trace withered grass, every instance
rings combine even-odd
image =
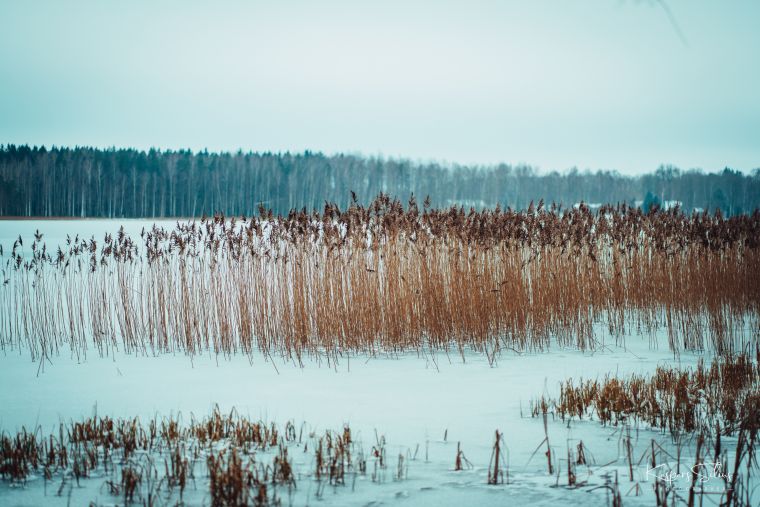
[[[552,343],[588,350],[637,332],[649,336],[653,343],[665,335],[671,350],[710,349],[722,355],[755,345],[760,331],[760,213],[724,218],[719,213],[686,215],[677,210],[643,213],[635,208],[604,206],[595,215],[585,206],[566,210],[540,205],[521,212],[508,210],[420,209],[414,199],[406,206],[381,194],[368,208],[355,204],[343,211],[328,203],[322,213],[292,212],[287,216],[275,216],[263,209],[257,218],[229,218],[219,215],[167,229],[153,227],[134,240],[121,231],[102,240],[71,238],[55,252],[48,250],[39,232],[31,245],[18,238],[4,267],[5,286],[0,287],[0,345],[26,349],[40,362],[66,349],[78,357],[93,349],[103,356],[117,350],[128,353],[157,354],[163,352],[279,355],[300,363],[305,356],[324,355],[336,359],[345,353],[379,353],[404,351],[475,350],[495,359],[501,350],[546,350]]]

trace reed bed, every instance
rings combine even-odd
[[[549,413],[563,421],[597,419],[601,424],[618,427],[620,457],[627,465],[627,473],[632,485],[626,496],[633,494],[638,497],[643,491],[634,470],[643,462],[648,462],[646,480],[654,476],[654,499],[657,506],[684,505],[691,507],[704,504],[705,500],[721,506],[756,506],[755,489],[752,477],[757,475],[759,466],[756,452],[760,429],[760,347],[753,357],[747,353],[716,358],[708,367],[702,361],[691,371],[659,366],[652,376],[631,375],[624,378],[608,376],[601,380],[567,380],[561,384],[559,398],[542,397],[532,402],[531,410],[533,418],[542,417],[545,427]],[[637,458],[631,427],[642,425],[668,432],[676,450],[671,454],[652,438],[650,448]],[[587,464],[583,442],[579,442],[576,453],[568,440],[566,469],[568,487],[577,486],[577,467]],[[622,497],[616,471],[615,480],[606,485],[612,495],[612,505],[621,505]],[[682,455],[685,447],[695,447],[691,463]],[[552,475],[552,462],[547,441],[548,470]],[[686,477],[689,483],[686,487],[676,484],[680,477]]]
[[[732,435],[739,431],[749,432],[755,438],[760,428],[760,348],[754,358],[746,354],[717,358],[707,367],[702,360],[694,369],[681,370],[660,365],[652,376],[634,374],[624,378],[609,375],[601,380],[567,380],[561,384],[559,398],[542,397],[532,403],[533,418],[550,413],[562,419],[596,419],[603,425],[625,425],[640,423],[669,432],[674,436],[697,432],[715,435]]]
[[[232,410],[228,415],[216,409],[201,421],[193,418],[186,425],[180,417],[153,419],[144,424],[138,418],[118,419],[97,416],[61,425],[56,433],[44,435],[40,429],[30,432],[24,428],[15,435],[0,434],[0,479],[22,485],[32,476],[44,478],[46,489],[49,483],[55,487],[54,494],[60,496],[84,479],[105,478],[105,485],[112,496],[120,497],[125,504],[162,505],[169,501],[181,504],[190,489],[197,498],[198,482],[203,483],[200,493],[212,506],[277,505],[297,487],[290,451],[310,457],[309,449],[317,449],[311,472],[301,473],[303,479],[316,481],[318,485],[343,485],[347,474],[367,474],[367,468],[360,442],[353,442],[348,425],[340,431],[305,432],[303,424],[297,434],[292,421],[283,426],[249,419]]]
[[[376,433],[368,452],[347,424],[338,430],[316,431],[289,421],[283,425],[248,418],[233,410],[224,414],[217,408],[202,419],[176,417],[154,418],[144,422],[137,418],[118,419],[97,416],[60,424],[55,432],[44,433],[41,428],[0,434],[0,480],[14,487],[45,487],[45,496],[71,497],[74,489],[85,488],[87,480],[100,484],[98,503],[112,499],[123,505],[166,505],[261,506],[308,503],[310,498],[322,500],[326,490],[355,492],[358,480],[380,484],[408,480],[410,462],[418,475],[428,466],[427,451],[424,463],[418,461],[419,446],[401,453],[390,463],[385,438]],[[567,441],[566,460],[548,452],[548,488],[561,486],[590,492],[607,488],[621,505],[623,495],[642,494],[641,483],[650,483],[657,505],[702,505],[705,495],[720,495],[719,506],[752,506],[754,493],[752,480],[758,469],[756,453],[757,427],[746,421],[738,429],[735,441],[721,440],[720,435],[696,431],[696,446],[681,442],[676,453],[654,440],[642,440],[643,450],[632,437],[629,425],[620,437],[626,452],[610,463],[599,463],[583,441]],[[497,431],[479,436],[492,446],[490,455],[483,453],[477,469],[466,457],[457,443],[454,468],[434,465],[426,470],[450,481],[452,472],[465,474],[468,487],[473,487],[472,474],[476,471],[485,488],[525,483],[526,475],[511,468],[508,443],[519,435]],[[624,471],[632,486],[627,494],[618,480]],[[536,471],[528,472],[528,483],[537,488]],[[684,491],[682,477],[691,473],[690,487]],[[690,455],[680,452],[683,444],[693,451]],[[713,481],[706,489],[705,477]]]
[[[609,335],[618,342],[630,333],[644,333],[655,343],[659,334],[666,334],[669,347],[676,352],[686,349],[711,349],[722,355],[755,345],[760,334],[760,212],[728,218],[704,213],[687,216],[677,210],[643,213],[635,208],[604,206],[595,215],[585,206],[565,210],[540,204],[522,212],[498,209],[466,212],[463,208],[432,209],[412,199],[406,207],[382,194],[367,208],[354,203],[346,211],[327,203],[322,213],[298,211],[279,217],[262,208],[255,218],[206,217],[168,229],[154,227],[133,240],[121,230],[100,240],[75,237],[50,250],[38,231],[33,240],[19,238],[7,251],[0,297],[0,347],[25,348],[40,362],[66,350],[80,358],[93,349],[103,356],[116,351],[144,354],[175,353],[255,354],[278,355],[300,364],[304,356],[320,355],[337,360],[342,354],[473,349],[496,359],[501,350],[545,350],[552,344],[588,349],[599,347]]]

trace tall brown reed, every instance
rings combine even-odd
[[[684,215],[676,210],[644,213],[627,207],[603,207],[595,216],[587,207],[567,210],[540,205],[523,212],[508,210],[419,209],[414,200],[406,207],[382,195],[367,208],[355,204],[345,211],[328,204],[322,213],[292,212],[284,218],[263,210],[257,218],[228,219],[220,215],[166,229],[155,227],[142,233],[138,243],[121,231],[101,242],[74,237],[52,254],[37,233],[28,253],[19,237],[3,270],[7,282],[0,290],[0,345],[28,348],[34,358],[44,360],[66,348],[79,357],[94,347],[99,355],[118,351],[146,354],[166,352],[281,355],[299,362],[305,355],[324,354],[336,360],[344,351],[369,353],[437,349],[477,350],[493,360],[502,349],[544,350],[553,343],[587,349],[598,347],[608,335],[619,342],[626,334],[642,332],[653,338],[664,329],[671,350],[708,348],[726,354],[756,343],[760,330],[760,214],[725,218],[719,215]]]

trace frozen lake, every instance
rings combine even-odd
[[[178,220],[174,219],[121,219],[115,220],[101,219],[32,219],[14,220],[0,219],[0,243],[6,253],[10,251],[14,241],[21,236],[25,244],[25,253],[31,254],[30,247],[35,231],[39,231],[43,235],[42,239],[53,252],[58,245],[65,245],[68,234],[73,239],[77,234],[81,238],[89,239],[93,237],[100,243],[106,233],[115,234],[122,225],[126,233],[134,238],[138,238],[142,229],[150,229],[154,224],[160,227],[172,228]],[[178,221],[187,222],[186,218]]]
[[[397,499],[414,503],[431,499],[437,505],[459,502],[469,486],[485,495],[483,502],[498,504],[506,500],[484,484],[494,429],[502,430],[509,453],[510,474],[523,480],[503,494],[529,501],[545,500],[548,504],[557,500],[557,490],[529,489],[525,484],[554,482],[546,473],[542,450],[531,461],[531,455],[544,437],[542,421],[529,417],[531,399],[545,392],[555,395],[561,379],[601,377],[608,373],[651,372],[660,364],[694,364],[698,358],[689,354],[675,361],[669,352],[650,350],[645,345],[634,350],[612,349],[594,354],[558,350],[547,354],[506,354],[493,367],[480,355],[461,357],[440,355],[434,361],[413,355],[369,359],[358,357],[347,359],[334,368],[311,361],[302,368],[280,363],[275,368],[260,357],[251,364],[246,357],[235,356],[231,360],[180,356],[92,358],[81,364],[62,356],[41,370],[22,353],[7,352],[0,360],[0,425],[6,432],[39,425],[45,432],[56,431],[58,422],[74,420],[97,413],[114,417],[138,416],[144,420],[171,414],[206,416],[216,403],[224,413],[234,407],[242,414],[282,423],[287,420],[302,421],[318,431],[342,427],[345,422],[365,441],[373,441],[375,429],[386,437],[391,455],[428,446],[430,463],[412,462],[409,473],[417,487],[402,483],[389,483],[389,491],[364,485],[360,494],[338,491],[339,503],[353,504],[359,498],[367,501]],[[582,439],[599,464],[617,461],[621,457],[614,428],[602,428],[595,422],[573,423],[570,428],[558,421],[549,423],[549,438],[561,456],[568,438]],[[467,458],[475,465],[475,470],[452,473],[456,444],[460,441]],[[590,495],[575,491],[578,503],[606,504],[604,494]],[[640,437],[644,448],[652,437],[667,443],[669,437],[645,430]],[[28,499],[17,490],[0,485],[0,498],[11,493],[11,498]]]

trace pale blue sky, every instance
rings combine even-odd
[[[12,143],[243,150],[346,152],[461,163],[527,162],[542,169],[605,168],[631,173],[654,170],[661,163],[714,170],[729,166],[747,171],[760,164],[760,0],[671,0],[667,2],[686,40],[682,41],[658,2],[626,0],[378,1],[313,2],[151,1],[0,1],[0,143]]]

